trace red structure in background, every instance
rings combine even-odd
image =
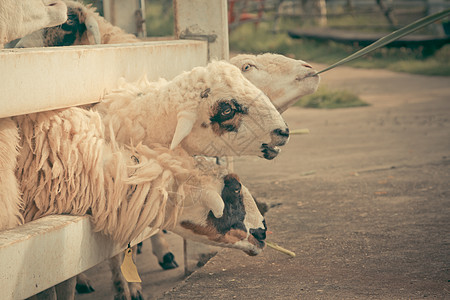
[[[236,25],[232,27],[234,27],[241,23],[248,22],[254,22],[257,27],[260,21],[261,21],[264,10],[264,0],[258,0],[250,1],[256,3],[258,8],[256,13],[252,13],[246,12],[249,2],[249,0],[228,0],[228,23]],[[235,3],[237,8],[235,10]]]

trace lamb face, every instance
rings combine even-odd
[[[198,85],[194,95],[200,100],[194,110],[190,109],[179,113],[178,123],[172,143],[172,148],[182,140],[181,145],[192,155],[225,156],[258,155],[268,159],[273,159],[279,152],[278,146],[286,144],[289,138],[289,130],[284,120],[265,94],[245,78],[237,68],[228,63],[216,61],[204,68],[192,71],[192,76],[186,84]],[[188,119],[186,126],[179,121],[184,119]],[[184,133],[179,127],[187,129]],[[186,117],[182,117],[184,112]]]
[[[233,248],[241,250],[252,256],[259,254],[265,246],[264,241],[266,237],[266,225],[263,217],[260,213],[252,196],[245,186],[242,185],[236,174],[228,174],[215,181],[215,190],[206,190],[198,187],[187,194],[183,210],[176,227],[173,231],[178,234],[186,238],[217,246]],[[211,189],[211,183],[207,186]]]
[[[32,32],[45,27],[55,26],[64,23],[67,19],[67,7],[62,1],[58,0],[3,0],[1,4],[2,10],[0,17],[0,44],[22,37]],[[11,22],[17,22],[17,24],[11,24]]]
[[[244,76],[267,95],[280,113],[284,111],[296,102],[301,97],[312,93],[317,90],[320,80],[319,76],[309,76],[316,72],[309,64],[301,60],[296,60],[277,54],[266,53],[259,55],[238,55],[230,59],[230,63],[240,68]]]

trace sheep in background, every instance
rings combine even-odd
[[[64,23],[67,19],[67,7],[62,1],[58,0],[0,0],[0,46],[18,38],[24,37],[24,36],[42,28],[54,26]]]
[[[17,48],[39,47],[62,46],[78,45],[103,44],[132,43],[141,41],[135,35],[127,33],[120,28],[111,24],[98,14],[95,8],[90,6],[85,6],[81,3],[74,1],[65,1],[67,8],[67,21],[61,26],[57,26],[36,31],[22,38],[16,45]]]
[[[259,55],[243,54],[237,55],[230,59],[230,63],[240,68],[246,78],[266,94],[280,113],[283,112],[298,101],[300,97],[313,93],[317,90],[320,80],[319,75],[310,76],[316,72],[311,65],[301,60],[297,60],[278,54],[267,53]]]
[[[51,214],[90,215],[95,229],[109,236],[124,246],[147,227],[174,229],[178,234],[215,245],[240,249],[251,255],[257,255],[264,247],[265,225],[250,194],[235,175],[229,174],[225,168],[206,161],[194,161],[193,157],[180,148],[173,150],[157,145],[150,147],[139,145],[126,150],[114,141],[105,142],[102,122],[98,113],[77,108],[71,108],[14,117],[20,129],[21,145],[17,173],[24,199],[24,217],[26,222]],[[123,288],[120,297],[127,288]]]

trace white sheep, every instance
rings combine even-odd
[[[57,26],[36,31],[22,38],[15,46],[19,48],[59,46],[79,45],[100,44],[111,44],[139,42],[140,40],[135,35],[127,33],[120,28],[111,24],[98,14],[94,7],[86,6],[81,3],[74,1],[65,1],[67,8],[67,21],[61,26]]]
[[[305,77],[314,71],[309,64],[301,60],[295,60],[276,54],[267,53],[262,55],[237,55],[229,61],[239,68],[245,77],[266,94],[278,110],[282,112],[294,103],[302,96],[315,92],[319,83],[319,76]],[[69,14],[68,20],[64,26],[43,30],[22,39],[18,45],[21,47],[54,46],[89,44],[103,43],[134,42],[139,41],[135,36],[125,33],[121,29],[110,24],[98,15],[93,8],[85,8],[79,2],[67,1]],[[168,250],[167,245],[162,239],[162,234],[160,233],[152,237],[152,251],[158,258],[159,264],[165,269],[174,268],[178,266],[173,258],[173,254]],[[90,26],[83,26],[83,21],[89,18],[96,19],[100,25],[97,32],[90,30],[86,31]],[[97,42],[90,36],[98,36]],[[98,28],[92,25],[93,29]]]
[[[316,91],[320,81],[319,76],[306,77],[315,71],[309,64],[301,60],[295,60],[278,54],[268,53],[257,55],[245,54],[237,55],[230,59],[230,63],[238,67],[246,78],[268,96],[279,112],[281,113],[294,104],[301,97],[312,93]],[[173,255],[165,241],[162,232],[151,237],[152,250],[162,268],[166,269],[170,269],[178,267]]]
[[[230,63],[240,68],[246,78],[266,94],[280,113],[283,112],[298,101],[300,97],[313,93],[317,90],[320,80],[319,75],[310,76],[316,72],[311,65],[301,60],[295,60],[279,54],[266,53],[258,55],[245,54],[237,55],[230,59]]]
[[[288,141],[289,131],[285,122],[268,98],[242,75],[239,69],[227,62],[215,61],[204,67],[197,67],[188,72],[184,72],[170,81],[162,79],[156,82],[148,82],[145,78],[136,83],[124,83],[117,89],[105,96],[101,103],[95,105],[93,109],[99,111],[105,124],[111,124],[116,140],[121,143],[138,143],[149,144],[155,142],[170,146],[171,150],[180,145],[191,155],[223,156],[232,155],[258,155],[267,159],[272,159],[278,155],[279,147]]]
[[[59,0],[0,0],[0,46],[18,38],[24,37],[24,36],[42,28],[54,26],[64,23],[67,19],[67,9],[65,4]]]
[[[177,77],[170,82],[162,80],[157,83],[151,84],[143,80],[140,84],[144,91],[139,91],[139,85],[126,84],[104,103],[99,104],[104,117],[103,124],[112,130],[106,133],[107,141],[113,141],[122,135],[127,127],[117,126],[117,122],[125,124],[138,133],[149,129],[160,130],[155,137],[145,140],[147,146],[154,141],[165,143],[159,137],[168,138],[166,145],[175,148],[180,141],[194,133],[198,135],[205,131],[204,137],[214,140],[217,136],[224,139],[230,134],[239,136],[239,129],[247,127],[243,132],[243,136],[246,141],[250,138],[257,139],[263,135],[276,145],[283,145],[287,139],[287,130],[282,130],[274,126],[286,125],[268,99],[261,96],[260,91],[243,78],[238,68],[223,62],[216,62],[204,67],[198,67]],[[49,194],[44,194],[41,200],[37,195],[43,192],[37,183],[47,177],[40,173],[57,174],[62,171],[61,164],[66,163],[68,168],[74,169],[85,167],[70,160],[77,155],[66,155],[61,163],[51,163],[52,168],[43,172],[33,172],[24,181],[23,174],[35,168],[26,168],[18,172],[18,178],[22,182],[25,205],[25,221],[41,216],[42,211],[49,213],[68,213],[62,209],[48,207],[48,200],[59,195],[70,200],[71,205],[83,208],[82,203],[86,201],[81,199],[98,197],[94,191],[83,190],[83,194],[68,192],[60,187],[60,182],[53,180],[51,184],[57,184],[48,188]],[[96,135],[94,130],[82,130],[83,126],[89,126],[87,122],[77,123],[81,127],[69,130],[63,120],[58,120],[63,126],[55,127],[59,136],[69,135],[62,142],[67,141],[68,145],[57,143],[58,147],[66,146],[72,149],[74,143],[68,138],[77,133],[73,138],[82,142],[81,145],[92,148],[96,144],[89,141],[87,134]],[[22,138],[30,145],[41,145],[36,140],[45,139],[45,135],[31,135],[34,130]],[[249,116],[258,118],[261,111],[266,113],[264,122],[273,127],[264,128],[267,124],[257,124],[254,119],[243,118]],[[25,165],[22,160],[33,160],[34,156],[31,152],[26,155],[20,155],[19,166]],[[116,106],[123,107],[126,103],[134,115],[130,115],[124,110],[120,110]],[[185,117],[197,116],[201,119],[197,123],[190,119],[184,121]],[[148,129],[147,118],[159,118],[160,122],[155,119]],[[29,126],[29,121],[19,125],[22,131]],[[137,134],[131,138],[137,143],[142,141]],[[49,119],[45,112],[33,115]],[[137,126],[131,126],[129,117],[133,117]],[[45,162],[46,156],[42,156],[38,164]],[[145,115],[144,120],[139,121],[139,114]],[[251,151],[261,152],[260,146]],[[258,128],[248,131],[256,123]],[[79,175],[76,180],[87,180]],[[34,199],[31,206],[27,199]],[[177,101],[181,96],[183,100],[181,104]],[[191,126],[187,127],[191,132],[185,130],[190,121]],[[93,157],[91,161],[95,162],[99,158]],[[174,125],[170,124],[167,119],[173,122],[178,124]],[[131,101],[121,101],[123,97]],[[110,108],[116,111],[109,114]],[[17,121],[25,117],[16,117]],[[170,140],[179,140],[175,144]],[[236,148],[242,145],[236,142]],[[209,154],[201,151],[197,154]],[[96,178],[94,174],[89,173],[91,177]],[[120,120],[122,113],[125,120]],[[205,121],[212,124],[205,126]],[[271,115],[270,112],[275,112],[275,116]],[[257,140],[253,145],[259,145]],[[69,187],[78,185],[72,183]],[[150,99],[160,100],[154,102]],[[264,105],[269,106],[264,110]],[[243,144],[246,148],[249,144]],[[268,145],[262,148],[272,147]],[[35,178],[34,182],[29,178]]]
[[[315,91],[319,82],[318,76],[305,77],[315,71],[304,61],[291,59],[277,54],[266,53],[262,55],[238,55],[229,61],[242,70],[243,75],[266,94],[281,113],[301,97]],[[101,37],[101,43],[136,42],[140,40],[132,35],[124,33],[120,28],[115,27],[110,24],[104,25],[106,21],[97,15],[92,8],[77,9],[78,13],[69,13],[69,21],[64,26],[64,30],[60,27],[45,30],[25,38],[20,42],[19,46],[25,47],[48,46],[76,45],[83,44],[96,44],[100,38],[97,38],[97,42],[89,35]],[[159,233],[151,238],[153,253],[158,257],[158,261],[164,269],[174,268],[178,266],[174,260],[173,255],[168,249],[167,244],[163,241],[163,236]],[[101,25],[97,33],[83,30],[83,20],[94,14]],[[81,6],[78,2],[68,1],[69,12]],[[108,37],[112,35],[113,39]]]
[[[180,148],[173,150],[157,145],[150,147],[142,145],[126,149],[114,141],[105,141],[102,122],[98,113],[78,108],[71,108],[13,117],[20,129],[21,141],[17,173],[24,199],[24,217],[26,222],[51,214],[91,215],[94,230],[104,233],[123,245],[135,238],[145,227],[173,229],[181,235],[215,245],[240,249],[251,255],[257,255],[264,247],[265,225],[251,195],[240,183],[238,178],[223,168],[200,158],[195,162],[193,157]]]
[[[276,54],[267,53],[262,55],[237,55],[229,61],[240,69],[245,77],[265,93],[280,112],[284,111],[301,97],[315,91],[319,83],[319,76],[305,77],[314,71],[309,64],[301,60],[295,60]],[[69,45],[69,40],[74,44],[95,44],[94,38],[89,38],[88,32],[81,31],[83,20],[94,14],[101,24],[105,24],[105,20],[97,15],[92,8],[78,9],[79,14],[69,13],[68,21],[64,28],[56,27],[43,31],[25,38],[18,45],[24,47]],[[160,232],[151,238],[152,246],[152,252],[157,256],[159,264],[165,269],[170,269],[178,266]],[[93,34],[101,37],[102,43],[135,42],[139,40],[132,35],[124,33],[121,29],[110,24],[100,26],[98,33]],[[81,6],[78,2],[68,1],[69,12]],[[81,284],[78,286],[89,288],[88,284]],[[109,39],[111,31],[115,39]],[[55,37],[65,37],[57,39]]]

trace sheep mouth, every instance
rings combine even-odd
[[[249,240],[250,243],[255,246],[253,249],[243,250],[247,255],[251,256],[255,256],[261,253],[265,246],[266,245],[264,241],[256,240],[257,239],[252,239],[251,241]]]
[[[312,77],[313,79],[314,77],[318,78],[319,76],[316,71],[313,70],[311,71],[306,74],[302,75],[298,75],[295,79],[297,81],[301,81],[308,78]]]
[[[273,159],[279,154],[280,150],[278,147],[272,147],[265,143],[264,142],[261,146],[261,152],[263,153],[263,157],[268,160],[272,160]]]

